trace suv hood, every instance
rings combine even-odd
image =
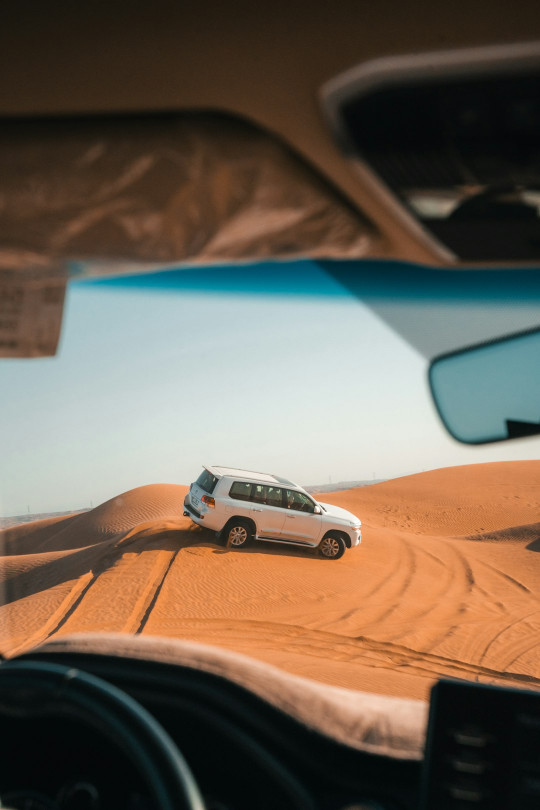
[[[322,502],[318,502],[326,511],[329,515],[335,518],[340,519],[349,523],[352,522],[355,524],[361,523],[358,517],[352,513],[340,507],[330,504]]]

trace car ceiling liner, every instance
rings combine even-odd
[[[0,135],[0,356],[35,356],[55,354],[59,333],[66,280],[74,277],[143,272],[171,267],[248,262],[267,259],[320,258],[361,258],[375,254],[382,239],[378,232],[309,166],[278,139],[247,122],[221,114],[195,112],[190,114],[33,120],[3,120]]]

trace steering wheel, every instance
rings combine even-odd
[[[19,662],[7,662],[0,665],[0,712],[11,717],[19,717],[27,719],[51,717],[51,723],[58,716],[73,716],[102,733],[127,755],[144,781],[151,800],[150,804],[160,810],[204,810],[204,803],[194,778],[186,762],[167,733],[143,707],[120,690],[100,679],[73,668],[47,663]]]

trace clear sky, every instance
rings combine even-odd
[[[206,462],[274,472],[305,485],[340,481],[392,477],[444,466],[540,456],[540,438],[482,447],[462,447],[446,435],[434,411],[426,383],[427,361],[354,296],[310,264],[311,295],[303,295],[293,273],[269,292],[263,283],[243,293],[235,283],[204,292],[204,283],[176,289],[72,283],[68,291],[60,349],[56,358],[0,361],[0,512],[3,516],[74,509],[95,505],[133,487],[151,483],[191,483]]]

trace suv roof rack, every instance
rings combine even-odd
[[[223,476],[232,476],[240,478],[255,479],[265,483],[277,483],[298,488],[298,485],[282,477],[271,474],[237,468],[212,465],[208,466],[204,465],[204,468],[213,475],[219,478]]]

